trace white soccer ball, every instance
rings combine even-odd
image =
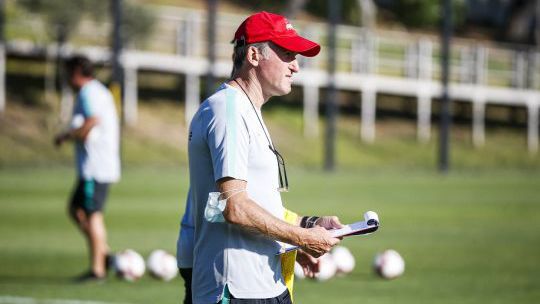
[[[375,257],[373,266],[376,273],[383,278],[388,279],[393,279],[400,276],[404,273],[405,267],[405,263],[403,259],[399,253],[394,250],[390,249],[376,255]]]
[[[333,277],[336,273],[337,269],[337,267],[331,255],[327,253],[328,254],[325,254],[319,258],[319,272],[315,274],[315,279],[319,281],[324,281],[328,280]]]
[[[305,279],[305,275],[302,266],[297,262],[295,262],[294,269],[295,278],[300,279]]]
[[[126,249],[116,254],[115,259],[115,271],[117,276],[125,280],[130,281],[134,281],[138,279],[144,275],[145,269],[145,263],[143,257],[135,251],[131,249]]]
[[[341,246],[335,246],[331,253],[332,257],[337,268],[337,272],[340,273],[347,274],[353,271],[355,266],[355,259],[351,252],[348,248]]]
[[[147,266],[148,270],[153,277],[166,281],[170,281],[177,276],[178,272],[177,262],[175,257],[163,250],[159,249],[151,252],[147,260]]]

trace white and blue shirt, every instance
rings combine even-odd
[[[91,117],[97,118],[98,122],[90,131],[85,141],[78,141],[75,144],[76,156],[76,165],[79,178],[87,180],[93,180],[103,183],[110,183],[117,182],[120,178],[119,134],[119,125],[117,113],[115,108],[113,96],[106,87],[96,80],[93,80],[86,83],[79,91],[74,108],[71,124],[71,129],[76,129],[82,126],[85,120]]]
[[[226,222],[212,224],[204,219],[204,211],[209,192],[217,191],[216,181],[225,177],[247,181],[247,193],[250,198],[271,214],[279,218],[283,218],[284,210],[279,191],[278,168],[275,154],[270,150],[265,127],[259,110],[255,110],[243,92],[224,83],[216,93],[203,102],[191,122],[188,147],[190,178],[190,189],[187,201],[187,211],[194,215],[183,218],[188,225],[191,220],[194,228],[193,251],[191,256],[179,260],[179,264],[187,265],[192,257],[193,267],[192,290],[194,303],[217,303],[221,298],[225,285],[236,298],[270,298],[278,296],[285,291],[286,287],[282,279],[280,257],[277,253],[280,247],[276,241],[262,235],[247,231],[237,226]]]
[[[194,214],[192,210],[191,188],[188,192],[186,201],[185,210],[181,222],[180,229],[177,241],[177,264],[178,268],[192,268],[193,266],[194,233],[195,226],[194,221]]]

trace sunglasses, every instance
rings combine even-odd
[[[288,192],[288,181],[287,176],[284,159],[283,158],[281,154],[274,148],[270,145],[269,146],[270,150],[276,155],[276,157],[278,165],[279,185],[278,191],[281,192]]]

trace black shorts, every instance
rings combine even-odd
[[[288,289],[286,289],[282,294],[274,298],[258,299],[240,299],[236,298],[230,294],[229,295],[229,299],[228,303],[233,304],[292,304],[292,302]],[[217,303],[221,304],[225,302],[226,301],[222,300]]]
[[[179,268],[179,271],[181,276],[184,280],[185,291],[185,295],[184,299],[183,304],[192,304],[192,294],[191,290],[192,272],[192,268]]]
[[[88,180],[80,179],[77,183],[71,199],[70,206],[70,210],[80,209],[84,210],[86,214],[91,214],[95,212],[102,211],[104,207],[109,187],[109,183],[101,183],[94,180]]]

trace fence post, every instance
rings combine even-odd
[[[423,143],[428,142],[430,138],[431,116],[431,95],[429,87],[425,86],[419,89],[417,106],[418,117],[417,126],[417,137],[419,141]]]
[[[528,101],[527,110],[528,108],[528,150],[530,154],[537,154],[539,142],[538,138],[539,134],[538,135],[539,123],[539,105],[540,99],[537,95],[536,99],[530,98]]]
[[[350,61],[351,59],[350,69],[351,67],[351,73],[362,73],[363,50],[363,43],[362,39],[360,35],[357,35],[356,37],[352,39],[351,44]]]
[[[188,39],[187,38],[189,34],[188,25],[189,23],[187,18],[180,21],[176,24],[176,32],[175,30],[176,38],[176,45],[175,43],[176,50],[176,54],[178,55],[187,56],[187,47],[188,47],[187,43]]]
[[[318,64],[317,58],[321,56],[317,56],[309,58],[302,56],[298,56],[297,59],[301,69],[309,69],[316,68]],[[314,41],[319,41],[319,36],[318,32],[311,27],[307,27],[307,28],[302,29],[302,35],[303,37],[307,37],[310,39]]]
[[[487,48],[476,44],[474,51],[474,72],[471,76],[470,79],[475,87],[475,91],[472,99],[473,113],[472,129],[473,127],[472,137],[473,145],[476,147],[483,146],[485,142],[485,120],[486,98],[483,87],[487,81],[486,77],[487,75]]]
[[[319,95],[319,87],[308,83],[307,81],[302,84],[303,92],[303,128],[304,136],[310,138],[317,137],[319,134],[318,115]],[[299,63],[302,69],[312,69],[316,64],[315,59],[318,56],[309,59],[303,56],[299,56]],[[315,41],[319,41],[317,32],[308,27],[309,28],[304,29],[303,33],[305,37],[309,37]]]
[[[540,84],[538,84],[538,69],[540,69],[540,54],[533,50],[528,51],[527,60],[526,69],[527,67],[526,84],[527,88],[540,90]]]
[[[462,84],[463,83],[469,84],[473,82],[473,76],[472,78],[473,73],[471,70],[471,66],[473,66],[474,60],[473,56],[472,51],[469,47],[463,46],[461,47],[460,47],[459,80]]]
[[[361,115],[360,136],[362,141],[370,143],[374,142],[375,136],[376,97],[376,90],[374,81],[370,75],[377,72],[377,54],[376,49],[377,40],[369,29],[364,29],[361,34],[359,40],[359,52],[358,65],[359,73],[367,76],[364,81],[360,86],[361,92]]]
[[[485,94],[483,94],[482,89],[478,88],[473,99],[473,132],[472,136],[473,144],[476,147],[483,146],[485,142]]]
[[[138,116],[137,110],[138,106],[138,91],[137,68],[132,66],[125,66],[125,77],[124,106],[125,120],[126,124],[132,126],[137,122]]]
[[[420,60],[419,59],[420,56],[419,51],[419,43],[408,43],[407,46],[405,56],[405,77],[408,78],[413,78],[413,79],[418,77],[418,74],[419,68],[418,68]]]
[[[53,44],[48,44],[45,49],[44,86],[44,95],[45,99],[49,105],[55,109],[57,113],[58,103],[56,99],[55,88],[55,80],[56,76],[55,61],[56,46]]]
[[[202,18],[201,13],[195,12],[189,15],[190,27],[191,36],[189,37],[192,39],[185,42],[192,47],[189,47],[188,57],[189,56],[199,57],[200,53],[201,44],[200,42],[202,39],[201,34]]]
[[[433,46],[431,40],[423,38],[418,41],[418,52],[416,64],[419,84],[417,95],[417,111],[418,115],[417,128],[417,137],[420,142],[429,142],[431,130],[430,131],[431,123],[431,92],[432,70],[432,52]]]
[[[473,80],[475,84],[479,85],[483,85],[487,82],[486,75],[486,65],[488,58],[488,52],[486,48],[482,46],[478,45],[475,48],[475,59],[474,72],[474,76]]]
[[[514,73],[512,79],[512,86],[516,88],[521,89],[525,88],[526,84],[526,72],[527,72],[525,52],[521,51],[513,51],[513,71]]]
[[[374,43],[375,40],[371,33],[368,29],[362,29],[360,33],[355,40],[353,40],[352,48],[351,52],[352,58],[352,72],[363,74],[370,74],[374,72],[376,65],[376,58],[374,48],[375,48]]]
[[[318,115],[319,93],[319,87],[314,85],[304,84],[303,87],[304,109],[303,113],[304,129],[304,136],[312,138],[319,136]]]
[[[376,91],[375,84],[371,80],[366,80],[362,85],[362,93],[361,116],[361,139],[365,142],[371,143],[374,142],[375,136],[375,127],[376,105]]]

